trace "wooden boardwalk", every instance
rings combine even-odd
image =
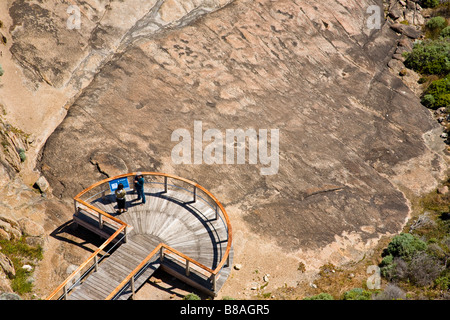
[[[110,256],[99,264],[98,271],[91,274],[80,284],[73,289],[67,298],[69,300],[96,300],[105,299],[142,261],[158,244],[162,242],[213,270],[218,266],[227,246],[227,232],[225,223],[216,214],[213,206],[198,198],[196,202],[192,202],[193,194],[188,192],[170,190],[166,193],[162,193],[160,189],[146,188],[146,203],[142,204],[134,193],[127,194],[126,198],[128,211],[119,215],[117,211],[117,205],[112,195],[97,199],[91,203],[103,211],[131,225],[133,229],[128,235],[128,240],[112,252]],[[154,257],[142,276],[135,281],[136,290],[160,267],[170,273],[175,272],[184,273],[183,265],[172,255],[166,255],[161,266],[159,255]],[[208,288],[210,280],[200,270],[193,268],[187,280],[192,281]],[[230,266],[222,270],[216,284],[216,292],[220,289],[230,273]],[[128,299],[132,293],[129,289],[125,289],[116,299]],[[232,260],[233,251],[230,251],[230,265]]]

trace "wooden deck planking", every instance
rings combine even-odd
[[[130,240],[125,244],[121,245],[108,259],[99,265],[99,270],[90,275],[79,287],[75,288],[73,293],[69,295],[69,299],[75,299],[79,296],[90,297],[93,299],[104,299],[116,288],[119,283],[131,273],[147,256],[153,248],[147,249],[136,243],[132,240]]]

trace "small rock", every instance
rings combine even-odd
[[[18,222],[14,220],[1,215],[0,216],[0,239],[12,240],[19,239],[22,235]]]
[[[352,273],[351,273],[347,276],[350,278],[354,278],[356,276]]]
[[[43,193],[47,191],[49,188],[49,184],[45,177],[41,175],[35,183],[35,187]]]
[[[35,222],[28,218],[23,218],[18,221],[23,234],[34,237],[39,237],[44,235],[45,231],[43,227]]]
[[[393,19],[395,20],[399,19],[402,15],[402,12],[398,9],[396,8],[394,9],[389,12],[389,16]]]
[[[269,274],[267,274],[263,276],[263,280],[264,282],[268,282],[269,280]]]
[[[240,264],[235,264],[234,269],[236,270],[240,270],[242,267],[242,265]]]
[[[310,287],[314,288],[315,290],[317,287],[317,285],[313,283],[310,283]]]
[[[400,61],[403,62],[406,60],[403,56],[402,54],[397,54],[397,53],[393,55],[392,58]],[[400,72],[400,73],[404,73],[405,74],[400,74],[403,76],[407,74],[407,70],[406,69],[402,69]]]
[[[0,294],[0,300],[22,300],[19,295],[12,293],[4,293]]]
[[[441,194],[445,195],[449,193],[449,188],[448,186],[444,186],[440,188],[439,187],[437,191],[440,195]]]
[[[28,272],[31,272],[33,269],[33,267],[27,264],[25,265],[23,265],[22,268],[23,269]]]
[[[405,37],[398,41],[398,46],[403,48],[409,51],[410,50],[413,48],[413,44],[411,40]]]
[[[391,25],[391,29],[395,31],[396,32],[403,34],[408,37],[413,39],[417,39],[420,37],[421,33],[421,32],[412,26],[406,25],[399,23],[395,23]]]
[[[442,138],[448,138],[448,133],[443,133],[439,136]]]

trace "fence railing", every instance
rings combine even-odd
[[[191,264],[199,268],[209,275],[212,282],[212,290],[216,291],[216,281],[221,270],[226,264],[229,265],[229,258],[232,241],[232,236],[230,220],[223,206],[208,190],[196,183],[187,179],[164,173],[150,172],[142,172],[143,177],[163,177],[163,182],[148,181],[154,183],[163,184],[163,192],[168,193],[169,187],[174,187],[178,189],[182,189],[192,194],[192,202],[196,202],[200,198],[207,203],[215,212],[215,219],[221,218],[226,225],[227,235],[227,245],[224,253],[220,261],[214,270],[161,242],[119,285],[105,300],[113,299],[125,286],[130,285],[133,297],[134,295],[134,280],[148,264],[153,257],[158,253],[162,262],[167,251],[177,256],[185,261],[185,271],[188,276],[190,272]],[[137,173],[128,173],[103,180],[96,183],[81,192],[74,198],[75,214],[79,212],[80,208],[94,213],[98,217],[99,228],[102,228],[105,218],[116,224],[117,230],[84,262],[59,286],[45,300],[60,299],[65,299],[73,286],[78,283],[93,270],[96,271],[98,266],[99,261],[98,256],[107,246],[122,234],[122,237],[118,240],[118,244],[122,239],[126,242],[127,232],[132,227],[120,220],[106,213],[87,202],[97,197],[101,194],[104,198],[109,189],[102,188],[103,184],[107,184],[111,181],[123,178],[129,179],[135,177]],[[169,184],[169,179],[187,184],[192,190],[174,184]],[[210,200],[208,201],[198,194],[200,190]],[[87,272],[81,273],[89,266]],[[84,200],[81,198],[88,197]],[[133,181],[129,184],[132,185]]]

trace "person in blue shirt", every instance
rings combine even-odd
[[[144,184],[145,182],[142,174],[141,173],[137,173],[136,177],[134,182],[138,197],[136,200],[138,201],[142,199],[142,203],[145,204],[146,200],[145,197],[144,188]]]

